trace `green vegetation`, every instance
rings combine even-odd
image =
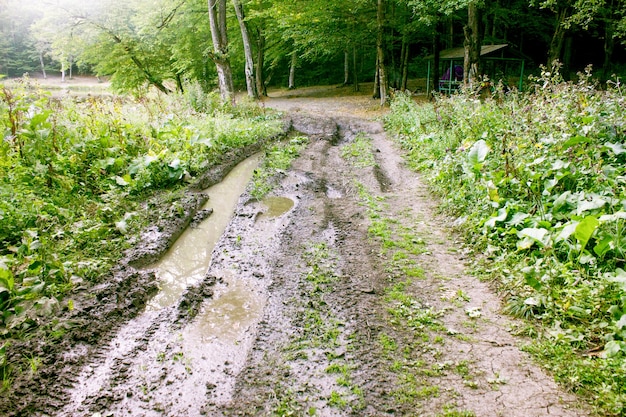
[[[579,75],[578,83],[564,83],[556,71],[545,71],[535,82],[534,92],[526,94],[505,93],[497,89],[490,98],[481,100],[471,92],[438,99],[432,104],[417,105],[407,96],[398,95],[386,120],[387,128],[394,132],[412,167],[423,172],[433,189],[440,195],[443,208],[457,216],[455,224],[467,237],[477,254],[473,269],[481,276],[496,280],[506,298],[508,312],[531,320],[525,332],[538,337],[528,350],[543,360],[560,382],[594,401],[602,415],[623,415],[626,396],[626,289],[624,222],[626,218],[626,192],[625,103],[620,82],[611,83],[606,91],[597,89],[589,72]]]
[[[33,88],[26,80],[13,89],[0,85],[0,123],[5,140],[0,143],[0,338],[24,337],[48,318],[63,309],[73,310],[73,301],[65,296],[74,288],[99,282],[137,238],[140,231],[163,212],[159,205],[171,205],[174,214],[185,211],[179,202],[182,188],[223,158],[227,151],[249,145],[280,131],[282,123],[256,106],[212,106],[209,113],[196,111],[188,96],[161,96],[136,99],[113,97],[93,97],[59,100]],[[0,352],[0,371],[6,376],[8,372],[3,348]]]
[[[351,142],[343,146],[341,150],[341,156],[345,159],[351,162],[352,165],[358,168],[372,167],[376,165],[372,150],[372,139],[362,133],[359,133]]]
[[[326,400],[328,406],[333,408],[359,410],[363,407],[363,390],[353,382],[351,373],[354,367],[345,359],[345,352],[341,351],[341,347],[347,344],[347,348],[351,349],[352,337],[344,332],[345,324],[333,312],[326,302],[327,297],[333,290],[340,277],[335,273],[337,266],[337,255],[325,242],[312,243],[303,251],[305,264],[308,270],[303,278],[302,290],[306,295],[306,304],[297,314],[295,318],[295,324],[300,330],[298,334],[293,336],[289,344],[283,348],[289,361],[306,360],[312,360],[315,356],[321,363],[327,363],[325,372],[334,378],[334,387]],[[291,401],[291,409],[303,411],[306,407],[306,399],[299,399],[294,397]],[[281,404],[273,411],[277,414]]]
[[[266,152],[260,167],[255,170],[252,181],[252,186],[251,195],[259,201],[268,194],[273,188],[278,174],[288,169],[294,159],[298,157],[300,153],[308,143],[308,138],[304,136],[294,136],[286,143],[278,143],[270,147]]]

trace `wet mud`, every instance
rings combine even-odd
[[[56,344],[26,342],[22,347],[45,359],[40,371],[16,385],[11,397],[0,400],[0,416],[268,416],[272,415],[363,416],[437,416],[460,409],[474,416],[587,416],[576,399],[562,390],[518,348],[525,342],[510,333],[516,322],[501,315],[499,299],[488,286],[465,274],[465,253],[448,228],[449,220],[436,214],[436,204],[417,174],[407,171],[398,152],[375,118],[381,113],[364,97],[350,99],[274,97],[265,104],[286,112],[286,124],[310,137],[310,144],[290,168],[277,178],[277,186],[267,198],[257,202],[246,190],[238,197],[229,222],[216,240],[207,268],[164,305],[151,305],[163,282],[148,266],[160,258],[178,234],[204,206],[205,197],[195,191],[190,207],[171,233],[164,225],[147,230],[141,247],[126,258],[120,268],[133,276],[114,272],[112,281],[94,289],[76,309],[76,331],[70,330]],[[390,266],[390,255],[371,234],[372,218],[363,197],[364,191],[383,207],[378,215],[405,226],[404,233],[424,248],[409,255],[424,271],[420,278],[409,280]],[[417,312],[433,312],[433,325],[421,331],[399,324],[389,301],[390,288],[400,283],[412,301],[407,304]],[[375,165],[357,169],[341,156],[341,149],[361,133],[370,137]],[[215,180],[208,174],[197,187],[203,188]],[[72,323],[70,314],[63,323]]]

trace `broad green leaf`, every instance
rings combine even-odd
[[[598,256],[602,258],[609,250],[614,249],[615,245],[614,244],[614,238],[611,236],[606,236],[601,240],[594,246],[593,250]]]
[[[574,235],[581,245],[581,252],[583,251],[592,235],[598,227],[600,223],[596,217],[592,216],[587,216],[577,225],[575,230]]]
[[[545,245],[545,239],[548,233],[548,230],[544,228],[526,228],[517,233],[519,238],[524,238],[526,237],[531,239],[540,244]]]
[[[580,215],[585,212],[603,207],[607,202],[605,199],[596,194],[590,194],[585,197],[583,193],[579,198],[577,208],[577,215],[581,216]]]
[[[621,290],[626,290],[626,271],[620,268],[616,268],[615,272],[613,273],[606,273],[604,276],[607,281],[616,283],[617,284],[623,289]]]
[[[531,216],[527,213],[520,212],[516,212],[512,217],[507,223],[509,225],[514,226],[518,226],[522,224],[526,218],[530,217]]]
[[[620,353],[624,348],[626,346],[625,342],[612,340],[612,341],[607,342],[604,348],[603,355],[604,356],[609,357],[613,357]]]
[[[590,143],[592,140],[589,138],[582,136],[575,136],[563,143],[563,148],[568,148],[575,145],[583,143]]]
[[[555,240],[558,241],[567,240],[575,231],[579,223],[578,221],[571,221],[571,222],[565,225],[561,231],[561,233],[557,236]]]
[[[490,218],[485,222],[485,226],[491,228],[495,227],[497,221],[498,222],[503,222],[507,217],[507,211],[505,208],[501,208],[500,210],[499,208],[497,215]]]
[[[120,176],[116,176],[115,179],[116,183],[121,186],[125,186],[129,185],[130,182],[126,180],[126,178]]]
[[[541,282],[537,280],[534,276],[527,274],[526,276],[525,274],[525,279],[526,283],[534,289],[538,291],[540,290],[542,286]],[[537,304],[531,304],[534,305],[539,305]],[[527,300],[526,299],[525,304]]]
[[[616,323],[616,327],[619,329],[624,329],[622,328],[626,327],[626,314],[625,314],[620,317],[620,318]]]
[[[14,288],[14,279],[13,275],[10,270],[2,268],[0,268],[0,293],[3,292],[3,288],[7,292],[12,292]]]
[[[619,143],[612,143],[608,142],[604,144],[606,148],[610,149],[615,155],[619,155],[623,153],[626,153],[626,148],[624,148],[623,144],[618,142]]]
[[[568,200],[572,194],[570,191],[566,191],[557,197],[553,204],[553,211],[557,211],[566,204],[567,204]]]
[[[619,219],[624,220],[626,220],[626,212],[622,211],[621,211],[616,212],[616,213],[608,215],[604,215],[600,216],[599,220],[602,222],[608,222],[615,221]]]
[[[483,163],[489,151],[489,147],[485,141],[481,139],[475,143],[470,149],[468,156],[468,161],[472,167],[476,166]]]

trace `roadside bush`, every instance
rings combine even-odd
[[[247,145],[278,132],[282,124],[276,117],[261,111],[237,116],[211,107],[211,114],[202,113],[192,107],[180,96],[130,98],[110,97],[89,97],[58,100],[24,82],[10,89],[0,84],[0,127],[3,137],[0,147],[0,339],[22,334],[38,326],[41,318],[53,314],[61,308],[71,308],[71,302],[63,297],[73,288],[88,282],[97,282],[115,263],[152,216],[145,202],[162,190],[174,191],[221,159],[224,152]]]
[[[578,83],[564,83],[557,72],[544,70],[541,76],[533,80],[533,91],[527,94],[495,92],[492,97],[482,100],[470,92],[436,99],[432,104],[415,105],[408,96],[399,96],[393,103],[385,126],[395,134],[411,165],[425,174],[432,187],[441,197],[443,208],[457,217],[456,223],[478,252],[487,255],[475,261],[477,273],[494,278],[506,297],[506,309],[512,314],[533,320],[537,327],[527,329],[530,334],[539,334],[538,341],[529,349],[546,360],[559,379],[574,390],[587,392],[606,415],[621,415],[625,409],[626,387],[626,241],[624,225],[626,218],[626,104],[619,81],[610,84],[607,90],[597,89],[589,70],[580,75]]]

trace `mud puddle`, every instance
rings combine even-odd
[[[266,207],[266,211],[260,214],[258,217],[259,220],[276,218],[282,215],[290,210],[294,207],[294,201],[287,197],[271,196],[266,198],[262,200],[262,205]]]
[[[252,177],[254,169],[258,166],[260,154],[247,159],[238,165],[222,181],[204,191],[209,195],[209,199],[202,209],[205,210],[212,209],[213,213],[198,225],[185,231],[168,252],[156,263],[148,268],[154,270],[160,281],[160,290],[148,304],[146,310],[153,311],[176,304],[185,288],[198,282],[205,275],[211,260],[211,254],[218,240],[232,217],[233,211],[239,198]]]
[[[236,236],[254,236],[244,232],[254,227],[257,214],[270,210],[277,217],[293,207],[293,200],[274,198],[267,205],[257,202],[247,205],[241,202],[249,199],[245,190],[260,159],[260,154],[243,161],[227,175],[222,182],[206,190],[210,197],[203,209],[213,209],[213,213],[193,228],[188,228],[161,260],[151,266],[160,280],[160,291],[148,304],[144,313],[122,326],[113,340],[78,375],[77,382],[69,394],[70,402],[57,414],[62,416],[97,415],[107,416],[128,415],[156,416],[169,415],[202,416],[203,399],[210,398],[212,403],[219,404],[230,399],[235,377],[243,367],[244,359],[254,340],[254,328],[260,319],[267,297],[264,286],[258,283],[265,267],[255,264],[255,271],[249,271],[245,261],[235,260],[233,256],[241,246]],[[194,319],[181,319],[181,301],[186,290],[202,283],[208,275],[214,279]],[[264,233],[271,233],[271,220],[267,231],[264,227]],[[249,259],[249,254],[241,253],[242,259]],[[263,241],[264,236],[254,238]]]

